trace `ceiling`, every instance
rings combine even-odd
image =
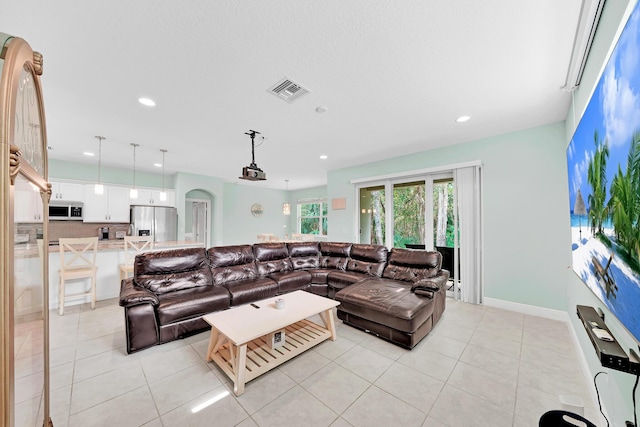
[[[97,164],[97,157],[86,157],[84,151],[98,152],[95,135],[103,135],[102,165],[132,169],[133,143],[137,143],[136,170],[160,173],[161,149],[166,149],[165,173],[183,171],[261,187],[298,189],[325,185],[327,171],[565,120],[571,95],[563,91],[581,6],[581,0],[320,0],[194,0],[183,2],[164,0],[56,1],[0,0],[0,31],[21,37],[44,56],[43,82],[50,158]],[[286,76],[312,91],[289,104],[266,91]],[[255,160],[269,180],[263,182],[240,181],[238,177],[251,160],[250,128],[260,132],[266,139],[256,138]],[[153,109],[137,103],[142,95],[158,103]],[[472,116],[467,123],[454,122],[461,115]],[[317,107],[327,107],[324,113],[315,112]]]

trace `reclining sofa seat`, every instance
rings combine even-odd
[[[294,270],[303,270],[309,273],[311,283],[304,289],[317,295],[327,297],[328,293],[327,278],[329,270],[325,268],[320,268],[320,259],[321,255],[319,242],[291,242],[287,243],[287,247],[291,261]]]
[[[278,287],[277,292],[278,295],[298,290],[306,290],[309,286],[311,282],[311,274],[304,270],[300,269],[294,269],[292,261],[289,256],[289,251],[286,243],[260,243],[252,245],[255,258],[255,262],[259,275],[268,277],[276,282]]]
[[[337,309],[337,315],[344,323],[374,334],[397,345],[411,349],[428,334],[443,314],[445,308],[446,288],[449,272],[441,269],[442,257],[438,251],[420,251],[408,249],[393,248],[386,266],[381,277],[368,278],[345,288],[336,293],[335,299],[341,303]],[[411,290],[415,284],[440,290],[433,293],[431,298],[416,294]]]
[[[331,253],[327,258],[327,266],[334,261],[337,269],[333,269],[329,272],[327,281],[329,290],[329,297],[334,298],[337,292],[361,280],[371,277],[381,277],[387,261],[388,249],[382,245],[329,243],[325,249],[321,242],[321,251]]]
[[[213,284],[205,248],[189,248],[151,252],[136,257],[134,264],[134,278],[125,279],[121,286],[120,305],[125,307],[125,327],[127,335],[127,352],[131,353],[157,344],[167,342],[199,332],[209,327],[201,317],[211,312],[225,309],[230,306],[230,296],[225,288]]]
[[[278,290],[278,285],[274,280],[260,275],[256,264],[252,245],[238,245],[234,246],[211,247],[208,251],[213,283],[228,290],[232,307],[275,296]]]

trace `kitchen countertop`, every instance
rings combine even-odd
[[[175,248],[196,247],[203,247],[202,243],[190,241],[167,241],[163,242],[159,242],[154,244],[154,250],[159,250]],[[14,245],[16,256],[20,258],[28,258],[38,256],[38,249],[36,244],[32,243],[23,243]],[[98,253],[102,252],[119,251],[124,251],[124,240],[119,240],[114,239],[108,240],[98,241]],[[47,246],[49,253],[59,253],[59,244],[51,244]]]

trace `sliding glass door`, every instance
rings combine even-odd
[[[360,242],[365,243],[386,245],[388,247],[432,249],[436,246],[453,246],[453,176],[449,173],[402,179],[390,180],[359,188],[359,214]],[[385,197],[389,193],[393,197]]]
[[[359,241],[363,243],[385,245],[386,237],[386,193],[384,184],[375,186],[363,187],[359,190],[360,197],[359,200],[359,219],[360,237]]]
[[[426,214],[429,204],[426,199],[425,186],[425,180],[420,180],[393,184],[393,247],[405,248],[418,247],[424,248],[426,239]]]
[[[482,299],[482,244],[481,169],[479,165],[466,164],[447,170],[419,173],[391,178],[356,182],[358,195],[359,243],[382,244],[389,247],[437,250],[443,255],[443,268],[450,272],[453,296],[467,302],[480,303]]]

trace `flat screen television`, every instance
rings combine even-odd
[[[567,149],[567,153],[572,242],[572,266],[574,271],[620,321],[635,339],[640,343],[640,8],[637,4],[630,16],[604,69]]]

